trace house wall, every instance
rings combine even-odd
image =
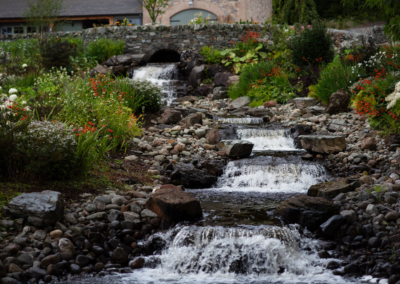
[[[195,10],[196,9],[201,9],[212,12],[218,16],[224,16],[231,15],[233,21],[246,20],[251,20],[252,17],[254,21],[263,22],[272,15],[272,0],[193,0]],[[189,9],[189,0],[171,0],[171,4],[167,8],[164,14],[160,16],[158,20],[164,25],[170,25],[170,18],[177,13]],[[143,16],[143,23],[148,24],[152,22],[146,9],[144,9]]]

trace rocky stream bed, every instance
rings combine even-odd
[[[0,274],[2,283],[184,283],[395,283],[400,281],[399,190],[400,136],[385,138],[373,131],[364,118],[340,105],[320,106],[314,99],[298,98],[285,105],[267,102],[262,107],[250,108],[246,96],[233,101],[227,98],[227,86],[238,79],[234,75],[216,71],[214,86],[191,84],[184,88],[165,90],[165,101],[170,103],[144,132],[142,137],[133,139],[134,149],[124,157],[126,163],[144,162],[150,166],[149,173],[158,177],[153,186],[134,184],[126,191],[107,190],[98,196],[83,193],[79,202],[66,204],[59,192],[25,193],[15,198],[3,209],[6,216],[13,217],[0,221],[6,231],[0,233],[3,239],[0,246]],[[132,76],[152,77],[153,82],[174,87],[157,65],[140,69]],[[204,67],[196,66],[188,79],[196,81]]]

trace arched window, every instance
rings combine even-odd
[[[210,21],[218,22],[217,21],[217,16],[214,14],[205,10],[199,9],[190,9],[179,12],[170,18],[170,24],[171,26],[178,25],[187,25],[190,21],[196,17],[195,14],[202,13],[203,18],[207,18],[209,14],[210,16]]]

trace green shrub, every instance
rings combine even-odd
[[[77,47],[76,43],[71,41],[71,42],[67,39],[62,39],[55,37],[46,37],[41,40],[39,47],[39,50],[41,58],[41,62],[42,66],[46,69],[50,69],[54,67],[67,67],[70,63],[70,57],[76,56],[78,54]]]
[[[333,42],[331,36],[327,31],[326,25],[320,21],[313,21],[312,26],[305,27],[298,25],[295,28],[296,33],[290,41],[289,43],[289,47],[292,51],[292,63],[298,66],[301,66],[319,64],[322,62],[326,64],[332,62],[334,55],[334,49]]]
[[[201,50],[200,48],[200,54],[204,56],[205,57],[205,61],[206,63],[215,64],[220,64],[223,58],[223,57],[218,49],[214,49],[213,47],[204,46]]]
[[[121,39],[122,40],[117,40],[105,38],[99,38],[99,39],[91,41],[86,47],[86,55],[91,57],[95,57],[99,63],[101,63],[105,61],[111,57],[115,55],[120,55],[124,52],[125,42]]]
[[[130,84],[133,89],[131,92],[131,96],[128,95],[127,99],[130,103],[133,108],[136,109],[143,111],[141,112],[147,111],[145,112],[153,113],[157,112],[160,108],[162,104],[162,89],[158,86],[148,81],[136,79],[137,80],[131,80],[126,78],[120,81],[125,83]],[[141,105],[135,106],[132,105],[139,101]]]
[[[240,76],[239,81],[236,85],[232,85],[229,90],[228,94],[231,99],[235,99],[242,96],[246,96],[248,92],[252,89],[252,84],[256,84],[260,80],[264,79],[263,72],[267,73],[275,67],[275,63],[272,61],[267,61],[263,62],[259,62],[258,64],[248,65],[242,72]]]
[[[328,103],[331,95],[338,90],[342,88],[348,89],[346,88],[353,84],[364,74],[364,70],[361,66],[357,65],[353,66],[343,65],[341,61],[339,56],[336,56],[332,63],[328,64],[328,65],[320,74],[320,79],[315,87],[315,91],[316,95],[319,99],[325,103]]]

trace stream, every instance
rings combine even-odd
[[[145,257],[144,268],[125,274],[118,274],[78,280],[72,283],[109,283],[164,284],[221,283],[243,284],[296,283],[334,284],[345,283],[361,283],[361,280],[344,278],[332,274],[331,270],[325,268],[330,259],[321,259],[318,255],[318,241],[311,238],[311,234],[306,231],[301,234],[296,226],[283,226],[280,220],[274,217],[272,213],[282,199],[306,193],[310,186],[328,180],[330,176],[322,165],[300,159],[304,151],[296,148],[289,129],[266,123],[260,118],[232,118],[214,117],[221,125],[234,126],[236,139],[248,140],[254,144],[253,153],[249,158],[228,162],[223,174],[212,188],[186,191],[193,193],[200,202],[203,209],[203,219],[193,224],[180,224],[165,232],[151,236],[155,251],[153,255]],[[185,90],[173,64],[152,64],[135,71],[133,78],[145,79],[157,84],[163,88],[164,103],[169,104],[178,96],[179,90]]]

